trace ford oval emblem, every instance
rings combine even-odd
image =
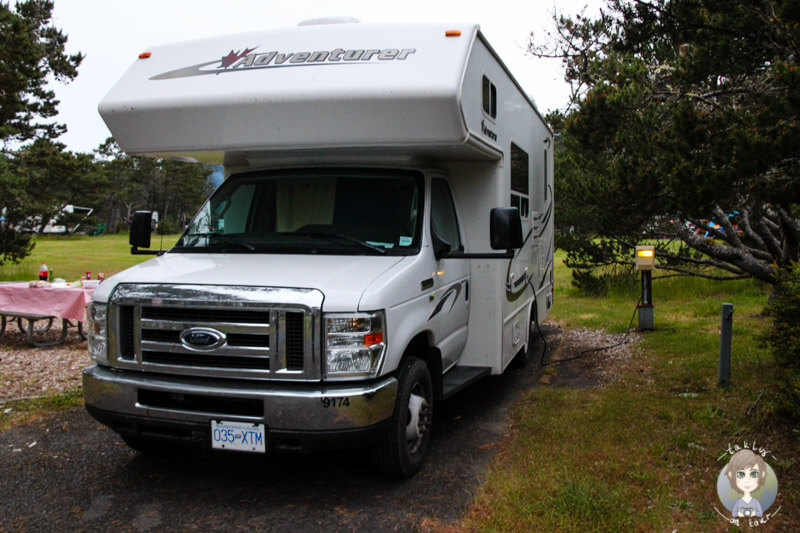
[[[186,347],[195,350],[212,350],[221,346],[226,340],[225,336],[222,332],[209,328],[194,327],[182,331],[180,338],[182,344]]]

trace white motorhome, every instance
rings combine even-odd
[[[524,359],[532,342],[530,324],[545,319],[553,299],[553,140],[551,129],[474,24],[318,24],[155,47],[143,53],[98,107],[120,146],[130,154],[224,164],[226,177],[171,250],[106,280],[95,292],[90,309],[90,353],[96,364],[84,370],[85,404],[90,413],[136,449],[154,451],[169,439],[201,442],[212,448],[261,452],[325,449],[341,445],[367,449],[380,470],[406,477],[418,471],[427,450],[436,404],[484,375],[502,373],[516,357]],[[134,249],[150,246],[147,214],[130,234]]]

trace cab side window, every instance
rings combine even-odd
[[[439,179],[433,179],[431,183],[431,219],[432,231],[442,240],[449,244],[451,251],[459,250],[463,249],[459,231],[457,217],[449,186],[445,180]]]

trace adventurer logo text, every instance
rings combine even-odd
[[[357,49],[336,48],[332,50],[314,51],[284,52],[275,51],[257,52],[258,46],[237,51],[232,50],[218,59],[170,71],[151,77],[150,80],[161,80],[238,72],[250,70],[311,66],[351,64],[363,64],[393,61],[404,61],[417,52],[415,48]]]

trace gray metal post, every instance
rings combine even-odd
[[[650,270],[642,270],[641,277],[642,298],[641,303],[638,307],[639,331],[654,330],[654,312],[652,294],[652,274]]]
[[[719,367],[718,386],[727,386],[731,384],[731,358],[732,336],[733,312],[733,304],[727,303],[722,303],[721,322],[720,354]]]

